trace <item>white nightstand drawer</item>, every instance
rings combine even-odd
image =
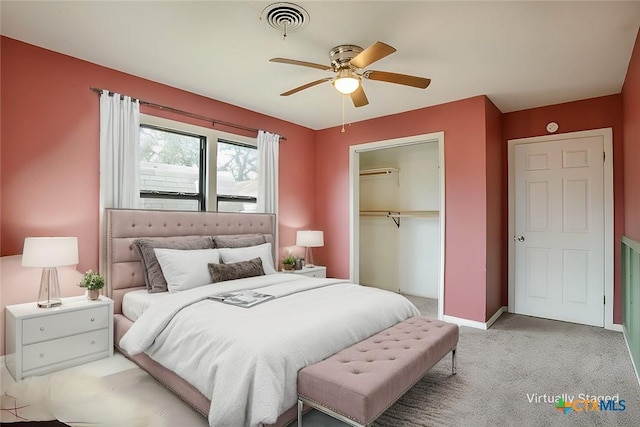
[[[49,315],[27,319],[23,320],[23,342],[25,345],[53,339],[108,327],[109,315],[110,307],[103,305],[98,307],[72,311],[58,314],[54,316]]]
[[[60,306],[49,309],[39,308],[36,303],[27,303],[5,306],[5,364],[10,373],[17,382],[30,375],[40,375],[107,357],[113,355],[113,301],[103,296],[93,302],[82,296],[63,298]]]
[[[312,267],[304,267],[299,270],[288,271],[291,273],[305,276],[309,277],[320,278],[326,278],[326,267],[322,266],[316,266]]]
[[[67,360],[84,356],[95,353],[108,351],[109,343],[109,329],[103,329],[82,334],[45,342],[23,346],[23,371],[27,371]]]
[[[325,271],[321,271],[317,272],[313,271],[315,272],[309,272],[305,274],[306,276],[318,278],[326,278],[326,273]]]

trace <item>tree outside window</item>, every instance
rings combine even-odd
[[[219,139],[217,143],[217,210],[228,212],[255,212],[258,189],[258,155],[257,148],[253,146]]]

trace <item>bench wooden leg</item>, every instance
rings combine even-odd
[[[297,411],[298,427],[302,427],[303,407],[303,403],[299,398],[298,400]]]
[[[455,347],[452,351],[452,375],[456,375],[457,374],[456,355],[456,350]]]

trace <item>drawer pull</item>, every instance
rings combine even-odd
[[[96,319],[92,317],[90,320],[92,322],[96,321],[94,320]]]
[[[40,327],[40,331],[43,332],[45,328],[44,327]]]

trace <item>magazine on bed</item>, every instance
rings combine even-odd
[[[242,290],[238,291],[225,293],[208,297],[210,299],[237,306],[244,307],[251,307],[258,304],[275,298],[274,295],[265,294],[251,290]]]

